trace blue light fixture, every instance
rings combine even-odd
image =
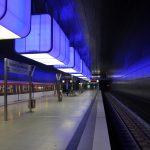
[[[88,68],[84,62],[82,60],[82,70],[80,72],[76,73],[72,73],[72,75],[83,79],[86,80],[90,80],[91,74],[90,70]]]
[[[33,15],[31,19],[31,31],[29,35],[25,38],[15,40],[15,51],[26,57],[34,60],[47,65],[65,65],[69,63],[69,54],[70,56],[69,47],[69,41],[68,39],[62,30],[54,19],[48,14],[44,14],[40,15]]]
[[[84,72],[83,76],[78,77],[82,79],[84,80],[88,80],[86,81],[90,80],[91,76],[91,73],[87,66],[85,64],[84,68]]]
[[[76,73],[80,72],[81,68],[81,60],[79,55],[77,51],[72,47],[70,47],[70,60],[68,64],[69,65],[55,65],[55,69],[56,68],[59,70],[63,72],[70,73]]]
[[[6,0],[1,0],[0,3],[0,17],[1,19],[4,15],[6,10]]]
[[[20,38],[24,37],[28,35],[30,31],[30,24],[31,6],[31,0],[0,0],[0,40],[5,39],[11,39]]]

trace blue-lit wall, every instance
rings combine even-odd
[[[56,77],[54,72],[46,71],[38,67],[37,66],[33,75],[32,80],[34,82],[50,83],[56,82]],[[29,76],[25,75],[12,73],[8,73],[8,80],[13,81],[23,81],[28,82],[29,80]],[[4,80],[4,62],[2,58],[0,61],[0,80]]]
[[[150,91],[149,93],[150,85],[150,57],[146,56],[142,57],[137,61],[135,62],[131,65],[114,73],[114,76],[116,76],[116,78],[113,78],[112,87],[112,91],[118,92],[121,93],[128,94],[136,96],[143,98],[150,98]]]
[[[128,25],[128,29],[124,30],[127,31],[122,36],[116,45],[117,53],[115,54],[114,61],[115,65],[120,67],[120,69],[113,72],[113,76],[119,77],[117,78],[113,78],[112,86],[111,90],[120,93],[128,94],[142,98],[150,98],[150,91],[149,93],[150,85],[150,25],[149,12],[149,8],[145,7],[146,8],[141,8],[141,12],[139,11],[137,15],[132,19]]]
[[[130,66],[125,69],[123,69],[114,73],[114,77],[116,74],[116,78],[113,78],[112,87],[112,91],[113,91],[117,92],[131,95],[136,96],[143,98],[150,98],[150,91],[149,93],[150,85],[150,57],[146,56],[147,57],[141,57],[139,61],[135,62],[134,64]]]

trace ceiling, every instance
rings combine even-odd
[[[118,70],[126,68],[135,63],[141,59],[150,56],[149,44],[150,42],[149,34],[150,36],[150,5],[148,1],[130,0],[75,0],[79,5],[80,9],[79,13],[83,15],[80,16],[84,16],[84,26],[87,27],[87,31],[89,35],[89,42],[92,54],[92,70],[93,74],[98,74],[101,70],[101,73],[105,72],[108,75]]]
[[[53,16],[60,25],[68,37],[70,41],[70,45],[75,47],[81,55],[82,58],[91,69],[93,74],[96,75],[110,74],[115,71],[119,69],[125,68],[133,64],[141,59],[145,57],[150,56],[150,17],[150,6],[147,1],[131,0],[32,0],[32,14],[49,13]],[[9,52],[9,57],[18,57],[19,60],[23,58],[15,54],[14,50],[10,52],[13,48],[13,41],[11,40],[9,41],[4,41],[0,43],[0,49],[6,49],[1,52],[6,56]]]
[[[117,70],[123,69],[128,67],[143,58],[150,56],[150,50],[149,52],[150,44],[150,21],[149,17],[150,13],[150,4],[145,0],[141,1],[137,0],[82,0],[57,0],[53,1],[51,0],[47,0],[48,7],[52,7],[53,11],[55,7],[55,11],[54,16],[59,22],[62,27],[68,36],[70,40],[72,45],[77,48],[79,52],[82,56],[85,61],[91,69],[94,75],[108,75]],[[59,18],[57,15],[60,13]]]

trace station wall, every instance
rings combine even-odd
[[[23,93],[25,94],[20,94],[8,95],[8,104],[10,104],[18,102],[25,101],[29,100],[29,93]],[[37,99],[42,98],[44,96],[53,96],[54,95],[54,91],[47,91],[43,92],[40,92],[32,93],[32,98]],[[0,106],[3,106],[4,104],[4,96],[0,96]]]

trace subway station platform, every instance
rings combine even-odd
[[[36,109],[35,108],[31,114],[28,110],[27,103],[26,101],[19,103],[13,104],[8,106],[8,121],[3,121],[3,107],[0,107],[0,150],[76,150],[84,150],[86,142],[92,137],[91,144],[89,148],[92,150],[98,150],[100,149],[105,150],[109,150],[110,146],[108,133],[104,110],[102,100],[101,93],[96,91],[87,91],[79,95],[71,97],[64,96],[62,102],[58,102],[56,96],[44,96],[40,98],[37,98],[37,102]],[[92,132],[87,129],[91,127],[90,124],[90,118],[93,118],[91,113],[95,114],[94,119]],[[82,136],[76,136],[81,138],[76,141],[75,137],[76,133],[77,134]],[[91,137],[88,139],[86,138]]]

